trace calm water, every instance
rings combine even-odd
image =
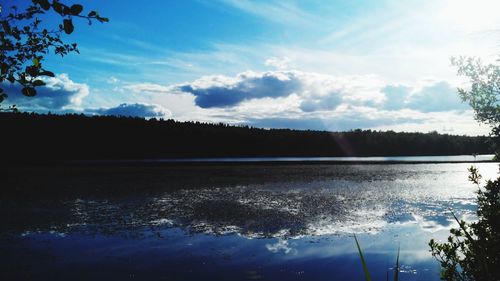
[[[6,174],[17,179],[10,184],[36,189],[42,187],[57,189],[60,196],[45,195],[8,196],[0,199],[3,225],[0,234],[0,279],[73,280],[294,280],[363,280],[363,273],[352,234],[357,235],[364,250],[374,280],[385,280],[387,272],[392,272],[398,246],[401,247],[402,280],[439,280],[439,266],[429,254],[427,243],[432,237],[443,241],[454,224],[449,213],[450,208],[461,218],[474,219],[475,201],[475,187],[467,181],[467,163],[441,163],[436,164],[320,165],[258,165],[174,167],[145,167],[91,168],[27,169]],[[476,163],[485,178],[497,176],[498,163]]]

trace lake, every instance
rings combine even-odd
[[[270,164],[250,162],[236,164],[144,165],[86,165],[6,167],[2,172],[3,184],[0,208],[3,223],[0,233],[0,279],[5,280],[114,280],[363,280],[363,273],[353,236],[357,235],[374,280],[385,280],[387,272],[392,276],[398,247],[402,250],[400,256],[401,267],[400,280],[439,280],[439,266],[430,254],[427,244],[430,239],[445,240],[450,227],[455,227],[450,211],[467,220],[474,220],[476,187],[467,181],[467,168],[472,164],[478,167],[484,178],[497,177],[499,163],[413,163],[409,164],[399,163],[356,164],[302,163]]]

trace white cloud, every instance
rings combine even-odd
[[[168,87],[159,85],[158,84],[148,83],[138,83],[140,84],[136,84],[126,85],[123,88],[123,89],[131,91],[135,93],[142,93],[146,92],[151,93],[167,93],[172,91],[172,89]]]
[[[92,109],[87,109],[86,112],[88,113],[104,115],[124,116],[139,117],[168,117],[172,114],[167,110],[161,106],[157,105],[136,103],[130,104],[123,103],[115,107],[108,108]]]
[[[232,77],[219,75],[202,77],[192,82],[177,86],[176,90],[194,95],[196,105],[203,108],[221,108],[234,107],[252,100],[267,98],[266,103],[271,103],[274,99],[296,95],[300,101],[299,107],[303,112],[325,111],[331,111],[341,106],[361,106],[392,110],[412,109],[424,112],[430,112],[468,109],[468,106],[459,100],[455,88],[445,81],[428,81],[417,86],[388,85],[381,79],[373,75],[340,77],[315,73],[309,73],[291,70],[285,71],[244,72]],[[155,85],[134,85],[127,88],[143,88],[153,92],[171,92],[172,88]]]
[[[281,58],[272,57],[266,60],[265,63],[266,66],[270,66],[274,67],[279,70],[284,70],[289,69],[289,64],[291,60],[287,57],[286,56]]]
[[[411,109],[417,110],[421,112],[435,112],[455,110],[466,110],[470,108],[467,104],[461,101],[457,93],[457,88],[444,81],[427,81],[427,83],[420,86],[396,85],[387,85],[381,90],[385,95],[384,104],[384,108],[388,110]]]
[[[418,91],[411,95],[408,100],[408,107],[416,109],[425,112],[447,111],[452,110],[465,110],[471,108],[465,103],[461,102],[457,94],[457,88],[444,81],[439,81],[434,84],[423,87]]]
[[[43,111],[78,110],[82,104],[84,98],[89,95],[89,85],[82,83],[78,83],[71,80],[67,74],[63,73],[54,77],[49,77],[44,79],[46,86],[36,87],[37,95],[34,97],[24,97],[21,92],[22,86],[19,84],[2,83],[2,87],[8,95],[7,103],[12,104],[16,104],[21,110],[38,111]]]
[[[141,103],[161,105],[170,109],[173,118],[181,120],[192,120],[250,125],[269,128],[286,128],[328,130],[373,129],[389,129],[397,131],[436,131],[461,134],[484,134],[488,132],[488,127],[478,127],[468,106],[459,101],[455,88],[449,82],[427,79],[411,84],[390,84],[376,75],[360,75],[338,76],[292,70],[277,70],[261,72],[247,71],[233,76],[219,75],[203,76],[188,83],[165,85],[146,83],[123,85],[123,92],[137,93],[134,97]]]
[[[220,76],[211,76],[203,77],[190,83],[177,86],[179,91],[192,94],[196,97],[195,102],[198,106],[204,108],[225,107],[229,107],[237,105],[244,101],[254,99],[269,97],[277,97],[288,96],[294,93],[302,91],[302,84],[298,72],[288,71],[281,71],[257,73],[248,71],[248,72],[241,73],[234,77]]]
[[[279,239],[276,243],[272,244],[267,242],[265,246],[267,250],[273,253],[277,253],[282,251],[283,253],[288,254],[292,252],[293,250],[294,249],[289,246],[288,240]]]

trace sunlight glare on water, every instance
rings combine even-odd
[[[0,205],[3,213],[12,213],[6,220],[0,245],[10,258],[0,260],[1,264],[15,275],[10,263],[30,266],[29,272],[39,274],[47,268],[60,268],[62,260],[79,264],[83,269],[93,264],[98,256],[109,257],[99,259],[108,273],[115,275],[130,271],[145,280],[151,277],[166,274],[180,280],[193,280],[205,275],[220,280],[229,280],[259,277],[264,280],[294,280],[299,276],[312,280],[324,280],[338,273],[338,280],[350,280],[358,274],[359,259],[351,234],[357,234],[375,275],[384,276],[393,260],[397,245],[401,245],[402,274],[409,280],[439,280],[439,267],[429,253],[427,244],[431,237],[441,241],[447,238],[449,228],[456,226],[450,214],[450,209],[459,217],[471,221],[475,219],[475,199],[477,187],[468,181],[468,163],[441,163],[437,164],[307,165],[211,167],[174,170],[170,181],[157,183],[158,188],[138,189],[132,193],[80,194],[75,190],[73,195],[58,199],[29,201],[25,198],[21,204],[9,202]],[[498,163],[475,163],[485,180],[498,176]],[[26,258],[30,252],[58,257],[55,261],[33,257],[38,263]],[[127,267],[119,261],[132,259],[142,256],[141,261],[136,260],[134,268]],[[67,266],[66,276],[73,276],[72,266]],[[157,263],[178,265],[173,267],[159,267]],[[124,181],[115,183],[121,186],[129,183]]]

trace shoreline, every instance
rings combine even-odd
[[[148,167],[177,166],[277,166],[300,165],[385,165],[393,165],[397,164],[401,165],[422,164],[461,164],[468,163],[472,164],[477,163],[500,163],[499,161],[487,160],[479,160],[475,161],[459,160],[455,161],[451,160],[445,161],[418,161],[384,160],[268,160],[264,161],[258,160],[230,160],[232,159],[216,160],[209,159],[205,160],[100,160],[60,162],[60,164],[75,166],[144,166]],[[57,165],[57,163],[52,164]]]
[[[475,162],[467,161],[267,161],[263,162],[255,161],[254,162],[228,161],[221,162],[215,161],[185,162],[137,161],[93,161],[77,162],[67,161],[56,162],[52,161],[48,162],[22,162],[0,163],[0,168],[14,168],[41,167],[48,168],[52,167],[83,168],[95,168],[99,167],[106,168],[134,167],[138,168],[187,167],[185,168],[194,167],[258,167],[303,166],[340,166],[375,165],[379,166],[386,165],[424,165],[447,164],[481,164],[485,163],[500,164],[500,161],[488,161],[484,160]]]
[[[468,163],[472,164],[477,163],[500,163],[500,161],[493,161],[494,154],[478,155],[473,160],[471,155],[452,155],[430,156],[379,156],[357,157],[223,157],[191,158],[125,159],[100,159],[80,160],[56,159],[48,160],[28,159],[30,160],[20,159],[0,160],[0,167],[11,166],[98,166],[104,167],[107,166],[133,166],[157,167],[166,166],[212,166],[216,165],[227,166],[253,166],[308,165],[361,165],[422,164],[451,164],[455,163],[459,164]]]

